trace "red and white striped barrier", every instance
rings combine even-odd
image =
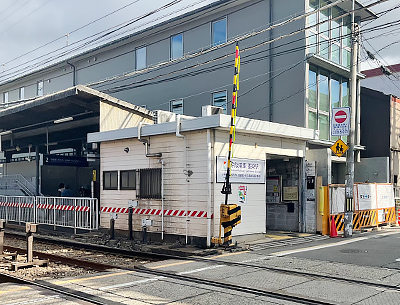
[[[71,211],[88,212],[90,211],[90,207],[84,206],[61,205],[43,204],[38,204],[37,207],[39,209],[52,209],[50,210],[56,209],[54,210]],[[33,203],[22,203],[4,202],[0,202],[0,206],[15,207],[27,208],[31,208],[35,207]]]
[[[21,203],[5,202],[0,202],[0,206],[14,207],[29,208],[33,208],[34,206],[34,204],[32,203]]]
[[[203,218],[207,218],[207,212],[203,211],[187,211],[187,216],[185,210],[164,210],[164,216],[173,216],[184,217],[189,216],[187,217]],[[162,214],[162,210],[156,209],[144,209],[134,208],[133,210],[133,214],[150,215],[160,215]],[[101,212],[104,213],[118,213],[125,214],[129,213],[129,209],[128,208],[106,207],[101,207]],[[213,218],[213,214],[212,213],[211,218]]]

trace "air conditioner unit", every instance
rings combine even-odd
[[[155,110],[154,113],[153,120],[154,124],[166,123],[167,122],[172,122],[176,121],[176,114],[168,111],[159,110]]]
[[[219,114],[223,114],[224,109],[221,107],[214,106],[210,105],[204,105],[206,106],[202,106],[202,116],[209,116]]]

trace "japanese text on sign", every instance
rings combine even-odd
[[[231,160],[231,172],[230,181],[233,183],[237,182],[242,183],[265,183],[265,161],[258,160],[240,159],[235,159],[235,158]],[[217,182],[220,183],[224,182],[227,169],[227,158],[217,157]]]

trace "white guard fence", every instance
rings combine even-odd
[[[77,229],[94,230],[98,229],[98,200],[95,198],[53,197],[31,196],[0,196],[0,219],[4,219],[7,221],[22,223],[29,222],[48,225],[56,227],[65,227]]]

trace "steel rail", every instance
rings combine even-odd
[[[120,305],[123,303],[116,302],[82,292],[67,288],[44,282],[45,281],[32,281],[24,279],[0,272],[0,282],[9,282],[33,286],[46,290],[54,292],[61,295],[80,300],[91,304],[104,305]]]
[[[339,281],[346,283],[367,286],[377,288],[387,289],[396,291],[400,291],[400,288],[395,285],[386,284],[363,280],[351,279],[338,276],[320,274],[279,268],[275,267],[263,266],[238,262],[233,262],[197,256],[181,256],[169,254],[165,254],[142,251],[134,251],[110,247],[99,245],[89,244],[61,239],[50,239],[42,237],[40,238],[35,236],[35,239],[51,243],[62,244],[77,248],[83,248],[106,253],[117,254],[121,256],[133,258],[150,258],[162,260],[165,259],[170,259],[201,262],[212,264],[216,264],[254,269],[260,270],[264,270],[291,275],[297,275],[315,279],[319,279]],[[135,270],[131,268],[115,266],[97,263],[93,263],[94,266],[87,266],[87,268],[91,268],[96,270],[104,270],[117,267],[124,270]],[[71,262],[70,264],[84,267],[80,262],[92,263],[93,262],[83,261],[71,258]],[[57,261],[62,261],[69,265],[67,260],[62,256],[55,255],[54,259],[49,258],[50,260]],[[50,254],[35,251],[34,255],[46,258],[45,256]],[[98,265],[98,269],[97,269],[96,264]],[[10,249],[12,247],[6,247]]]

